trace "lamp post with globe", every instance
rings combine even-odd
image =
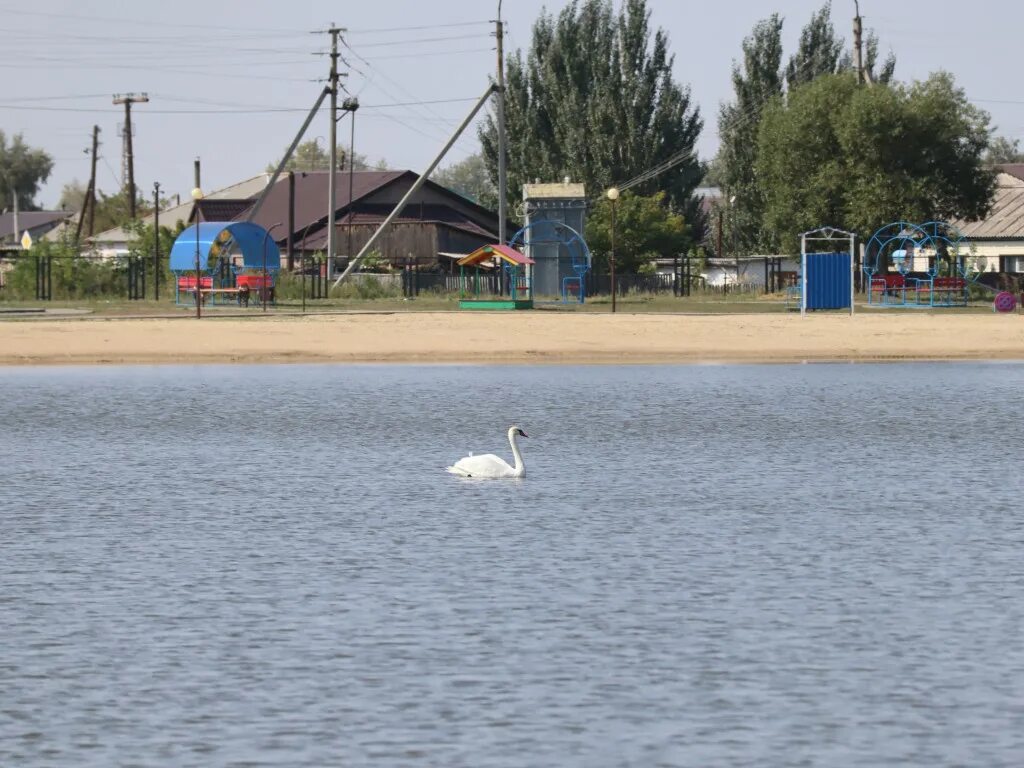
[[[196,274],[195,290],[196,308],[196,318],[201,319],[201,304],[202,306],[201,292],[200,235],[199,230],[201,218],[201,213],[199,203],[203,196],[201,188],[197,186],[191,190],[191,196],[195,204],[196,222],[195,221],[196,233],[195,268]]]
[[[620,192],[617,187],[611,187],[606,192],[606,197],[610,201],[611,207],[610,244],[610,255],[609,259],[612,305],[612,312],[615,313],[616,309],[616,288],[615,265],[615,241],[616,219],[616,203],[619,198]]]

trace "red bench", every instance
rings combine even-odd
[[[236,276],[236,285],[239,287],[246,287],[252,290],[259,289],[265,287],[274,288],[274,279],[273,275],[245,274]]]
[[[196,288],[196,280],[195,276],[186,276],[178,277],[178,290],[183,291],[194,292]],[[213,280],[212,276],[207,276],[200,279],[200,285],[201,289],[212,289],[213,285]]]
[[[906,277],[898,273],[888,273],[878,276],[872,277],[870,285],[870,291],[873,301],[876,293],[880,302],[886,294],[896,296],[906,289]]]

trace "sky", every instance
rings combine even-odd
[[[202,158],[202,187],[208,192],[262,172],[290,143],[322,89],[328,71],[329,25],[343,27],[344,88],[362,103],[355,119],[355,150],[373,160],[385,159],[390,167],[424,170],[485,89],[496,65],[492,22],[497,14],[497,0],[377,0],[373,2],[226,0],[155,2],[151,0],[36,0],[30,3],[0,0],[5,42],[0,52],[0,129],[52,154],[55,167],[36,202],[54,208],[66,182],[87,182],[92,125],[101,127],[97,185],[102,192],[115,193],[121,183],[123,107],[112,104],[114,94],[147,92],[150,101],[132,108],[136,185],[149,195],[158,180],[163,194],[187,196],[192,187],[193,159]],[[1024,87],[1018,77],[1019,31],[1024,25],[1024,4],[977,0],[968,6],[952,0],[860,0],[865,26],[878,32],[882,53],[896,52],[898,80],[923,79],[938,68],[952,72],[973,102],[990,112],[1000,135],[1024,139]],[[784,17],[785,56],[794,52],[800,30],[822,0],[718,0],[712,3],[683,0],[649,0],[653,24],[668,32],[676,80],[688,88],[706,123],[697,147],[703,158],[713,157],[718,145],[716,124],[719,105],[731,98],[730,71],[753,24],[775,11]],[[556,12],[567,4],[564,0],[503,0],[507,50],[528,49],[532,24],[544,8]],[[839,32],[849,41],[854,0],[833,0],[833,19]],[[442,163],[443,167],[479,150],[475,130],[469,129]],[[304,136],[327,146],[328,122],[326,103]],[[347,115],[339,122],[339,143],[348,144],[351,126]]]

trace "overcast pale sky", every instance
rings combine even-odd
[[[151,101],[133,108],[136,184],[149,195],[157,179],[165,193],[186,195],[191,188],[193,158],[202,157],[203,188],[211,190],[258,173],[288,145],[318,95],[328,68],[326,34],[310,34],[333,23],[348,29],[344,53],[350,65],[346,86],[363,103],[355,122],[356,151],[398,167],[423,170],[483,91],[496,64],[492,36],[496,0],[377,0],[373,2],[226,0],[124,1],[36,0],[32,3],[0,1],[6,40],[0,52],[0,128],[52,153],[56,167],[38,202],[54,207],[65,182],[89,179],[88,147],[93,123],[102,128],[98,188],[111,193],[120,186],[122,108],[111,104],[114,93],[147,92]],[[1020,29],[1024,26],[1024,4],[992,0],[860,0],[865,24],[878,32],[883,50],[897,53],[897,78],[919,79],[940,68],[951,71],[971,99],[990,112],[1002,135],[1024,138],[1024,91],[1019,78]],[[707,124],[697,148],[708,158],[717,148],[716,115],[720,103],[731,98],[730,69],[751,26],[775,10],[784,15],[786,56],[793,52],[800,29],[822,0],[702,0],[650,0],[653,23],[669,32],[677,80],[689,86]],[[532,23],[544,6],[555,12],[567,4],[562,0],[503,0],[508,49],[528,47]],[[839,31],[849,40],[854,0],[834,0],[833,17]],[[467,131],[444,165],[478,149],[475,131]],[[307,132],[307,139],[328,136],[326,106]],[[348,118],[339,125],[339,140],[348,143]]]

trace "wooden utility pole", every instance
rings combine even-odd
[[[95,193],[96,171],[98,148],[98,137],[100,130],[99,126],[94,125],[92,136],[90,178],[83,201],[76,230],[75,242],[79,243],[87,211],[89,219],[88,236],[92,237],[94,225],[96,197]]]
[[[128,93],[130,94],[115,94],[113,100],[114,105],[123,104],[125,108],[125,118],[123,138],[123,165],[124,181],[129,204],[129,215],[133,221],[136,217],[136,193],[134,177],[134,163],[132,141],[131,106],[135,103],[145,103],[149,101],[148,95],[144,93],[140,94]]]
[[[495,33],[497,44],[497,78],[496,101],[498,144],[498,202],[499,228],[498,235],[499,243],[506,244],[506,225],[507,211],[506,207],[507,189],[507,142],[505,122],[505,87],[503,57],[503,23],[501,19],[501,0],[498,1],[498,17],[495,21]]]

